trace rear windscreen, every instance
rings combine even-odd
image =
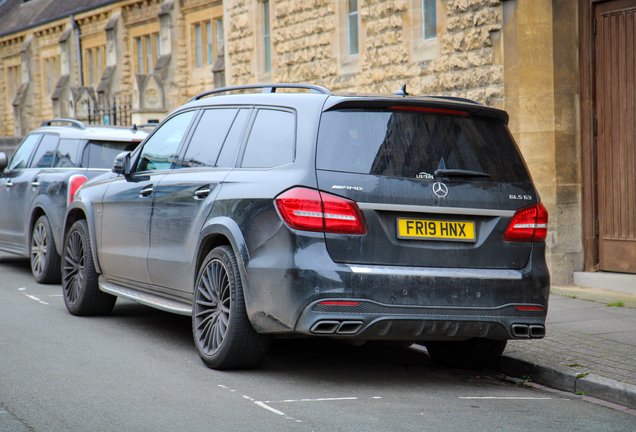
[[[112,168],[116,156],[120,153],[126,151],[133,151],[139,143],[133,142],[105,141],[91,140],[86,144],[83,152],[82,161],[82,168]]]
[[[400,110],[347,109],[325,112],[322,116],[319,133],[317,155],[317,169],[384,176],[408,178],[433,179],[436,169],[473,171],[490,175],[478,178],[482,181],[507,182],[524,182],[530,180],[525,164],[506,125],[498,120],[475,116]]]

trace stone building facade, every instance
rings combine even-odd
[[[591,102],[581,99],[580,61],[582,25],[599,0],[101,0],[70,0],[53,5],[54,0],[0,0],[0,136],[21,135],[50,117],[67,116],[88,120],[89,108],[116,98],[129,98],[133,122],[157,121],[199,92],[220,86],[275,82],[305,82],[323,85],[335,92],[368,92],[391,93],[405,84],[409,94],[437,94],[469,98],[510,112],[510,126],[550,215],[548,259],[554,284],[572,283],[574,271],[594,269],[594,254],[583,248],[591,209],[583,206],[585,173],[581,150],[590,124],[580,115]],[[52,10],[48,19],[30,19],[15,11]],[[69,4],[63,11],[59,4]]]

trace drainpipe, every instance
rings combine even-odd
[[[79,25],[74,18],[74,15],[71,15],[70,17],[73,29],[74,29],[76,38],[77,54],[77,63],[78,75],[80,87],[84,86],[83,74],[82,71],[83,67],[82,62],[82,58],[80,34],[80,29]]]

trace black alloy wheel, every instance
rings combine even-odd
[[[116,303],[116,297],[99,290],[95,268],[90,244],[88,227],[85,220],[79,220],[73,224],[66,238],[63,257],[64,263],[62,270],[62,282],[64,299],[67,309],[71,314],[80,316],[103,315],[110,313]]]
[[[271,341],[270,337],[256,333],[248,319],[243,296],[243,289],[235,255],[229,246],[220,246],[211,251],[204,261],[196,281],[192,321],[195,345],[202,360],[208,367],[215,369],[237,369],[254,367],[261,363],[268,351]]]
[[[61,277],[60,258],[55,247],[53,235],[48,218],[44,215],[39,217],[34,226],[31,233],[30,254],[30,258],[32,273],[37,282],[43,284],[59,283]]]

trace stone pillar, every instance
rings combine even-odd
[[[504,2],[503,52],[505,84],[505,108],[511,116],[510,129],[517,141],[527,163],[542,200],[549,213],[549,223],[547,260],[551,273],[553,285],[573,283],[573,271],[582,269],[581,210],[579,152],[578,90],[576,7],[575,2],[564,0],[516,0]]]

